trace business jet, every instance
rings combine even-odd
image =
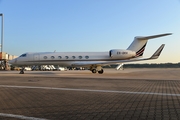
[[[165,33],[167,34],[163,34],[148,36],[141,37],[139,36],[135,37],[133,41],[127,49],[112,49],[106,52],[38,52],[34,53],[28,52],[21,55],[19,57],[9,61],[10,64],[20,66],[41,65],[59,65],[65,67],[65,66],[74,67],[88,67],[89,69],[92,73],[96,73],[103,74],[104,70],[103,70],[102,66],[106,66],[112,64],[118,64],[117,68],[115,69],[119,69],[122,65],[123,63],[147,60],[157,59],[161,53],[165,45],[163,43],[152,56],[148,58],[142,58],[148,40],[150,39],[171,35],[171,33]],[[24,74],[24,69],[20,70],[20,74]]]

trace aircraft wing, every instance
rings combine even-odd
[[[101,66],[105,66],[111,64],[116,64],[130,62],[142,61],[147,60],[157,59],[160,55],[165,45],[166,44],[162,44],[150,58],[145,58],[139,59],[137,58],[125,60],[121,60],[109,61],[97,61],[99,62],[95,61],[88,61],[80,62],[72,64],[72,66],[90,66],[94,65],[99,66],[97,65]]]

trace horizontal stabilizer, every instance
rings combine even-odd
[[[146,36],[142,37],[144,36],[139,36],[135,37],[136,39],[141,40],[145,40],[152,39],[165,36],[173,34],[171,33],[165,33],[167,34],[162,34],[149,36]]]

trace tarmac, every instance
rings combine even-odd
[[[169,69],[126,69],[122,71],[117,71],[113,69],[105,69],[103,74],[94,74],[87,70],[81,71],[25,71],[25,74],[19,74],[19,71],[0,71],[0,119],[11,120],[19,120],[23,119],[30,120],[85,120],[107,120],[111,119],[118,120],[122,119],[126,120],[153,119],[170,119],[175,120],[180,119],[180,68],[171,68]]]

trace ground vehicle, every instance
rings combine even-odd
[[[60,71],[65,71],[68,70],[63,67],[57,67],[57,70]]]
[[[50,71],[52,69],[46,65],[45,64],[42,68],[43,71]]]
[[[30,71],[33,70],[29,67],[25,67],[24,70],[26,71]]]

